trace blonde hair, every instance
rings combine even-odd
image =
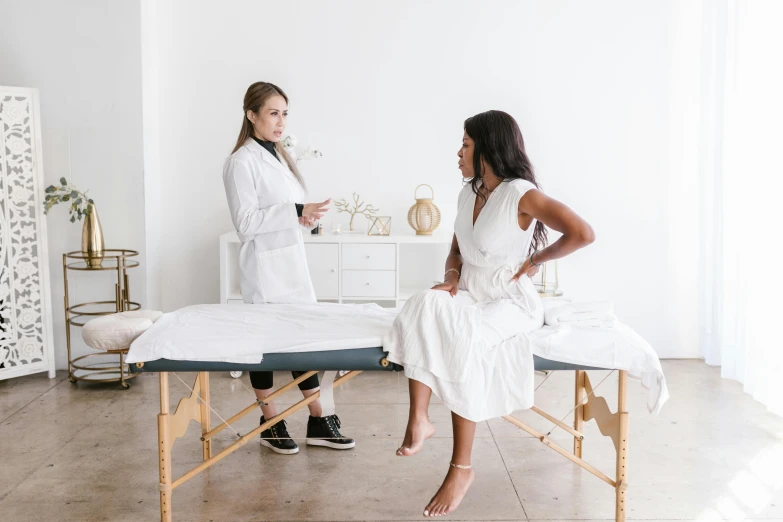
[[[243,108],[243,121],[237,142],[232,152],[232,154],[242,147],[247,140],[254,136],[254,128],[252,123],[247,116],[247,111],[258,113],[268,100],[270,98],[276,95],[282,96],[288,105],[289,100],[287,96],[280,88],[273,84],[266,82],[256,82],[249,86],[244,97]],[[304,189],[305,185],[304,180],[295,163],[280,142],[276,142],[275,147],[277,152],[302,186]]]

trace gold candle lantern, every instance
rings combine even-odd
[[[434,193],[432,187],[426,184],[422,184],[417,187],[414,192],[414,197],[417,201],[410,209],[408,213],[408,221],[411,227],[415,230],[417,235],[431,235],[440,223],[441,216],[438,207],[433,203]],[[431,198],[417,198],[417,190],[422,187],[426,187],[430,188],[431,194]]]

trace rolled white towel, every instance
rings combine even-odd
[[[554,326],[562,322],[567,322],[593,320],[617,320],[613,313],[613,306],[611,301],[595,301],[593,302],[579,302],[560,305],[549,308],[545,308],[545,324]]]

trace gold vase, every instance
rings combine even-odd
[[[104,241],[103,232],[95,205],[91,205],[91,212],[84,217],[81,245],[82,252],[86,255],[86,263],[88,268],[99,268],[102,266],[104,247]]]

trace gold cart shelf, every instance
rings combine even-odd
[[[126,249],[104,249],[101,255],[95,255],[80,251],[63,254],[64,298],[69,380],[74,384],[80,381],[91,382],[119,382],[124,390],[130,386],[127,381],[139,375],[129,373],[124,362],[124,357],[127,352],[127,348],[120,350],[109,350],[98,353],[91,353],[72,359],[71,344],[71,326],[82,327],[88,321],[97,317],[125,311],[140,310],[141,304],[130,300],[129,289],[128,270],[139,266],[139,262],[131,258],[138,256],[138,251]],[[68,275],[69,271],[101,272],[112,271],[116,272],[117,279],[115,285],[114,300],[109,300],[71,304],[69,296]],[[112,356],[118,356],[120,362],[104,360]],[[89,362],[95,358],[103,358],[95,362]]]

